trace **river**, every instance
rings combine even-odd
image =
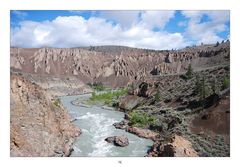
[[[83,94],[85,95],[69,96],[60,97],[61,102],[67,109],[72,119],[76,118],[77,120],[72,123],[77,126],[82,130],[82,134],[77,138],[73,146],[74,151],[72,152],[71,156],[86,157],[142,157],[146,155],[148,150],[153,143],[151,140],[147,139],[141,138],[133,134],[127,132],[123,130],[117,129],[113,126],[113,123],[120,122],[124,117],[124,113],[117,111],[112,110],[104,109],[100,106],[93,106],[89,108],[88,107],[74,106],[71,102],[77,99],[83,100],[88,98],[92,95],[88,94]],[[107,143],[104,139],[111,136],[119,136],[123,135],[127,137],[129,141],[129,145],[125,147],[117,147],[110,143]]]

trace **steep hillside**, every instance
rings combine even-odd
[[[11,69],[27,73],[41,75],[42,77],[47,76],[53,76],[57,77],[66,76],[73,76],[85,82],[101,81],[106,85],[113,87],[124,86],[132,82],[145,79],[147,76],[154,75],[173,74],[185,72],[189,64],[191,64],[194,70],[201,70],[201,69],[218,65],[224,65],[229,64],[230,46],[229,41],[218,45],[205,45],[187,48],[181,50],[163,51],[140,49],[117,46],[101,46],[81,48],[45,48],[35,49],[11,48]]]
[[[67,112],[56,99],[51,99],[51,96],[35,84],[32,83],[20,76],[14,75],[16,74],[11,74],[11,88],[10,95],[11,99],[10,110],[11,117],[10,118],[10,135],[11,133],[10,142],[11,156],[69,156],[72,150],[71,146],[75,138],[80,134],[80,130],[73,126],[70,122],[70,118]]]
[[[120,99],[118,103],[118,107],[128,113],[126,117],[130,124],[140,125],[147,129],[149,129],[159,133],[159,138],[152,147],[149,154],[151,156],[175,156],[174,143],[172,139],[174,135],[179,135],[191,142],[193,147],[199,156],[230,156],[230,70],[229,66],[225,66],[221,67],[217,67],[207,68],[204,70],[192,72],[190,77],[186,79],[186,74],[180,74],[151,77],[144,81],[132,85],[128,95]]]

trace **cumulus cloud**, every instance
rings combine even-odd
[[[139,11],[133,11],[135,10],[131,11],[119,11],[115,10],[113,11],[101,11],[100,13],[100,17],[117,22],[118,23],[123,27],[121,28],[128,28],[132,26],[138,22],[139,20],[139,16],[141,12]]]
[[[187,24],[186,34],[198,43],[215,43],[215,42],[223,40],[223,39],[217,34],[222,32],[227,31],[228,27],[227,27],[226,23],[229,22],[230,17],[229,16],[229,11],[182,11],[182,13],[185,17],[189,19],[188,26]],[[204,16],[207,16],[209,20],[204,22],[201,21]]]
[[[133,47],[156,49],[176,49],[184,47],[188,45],[204,43],[214,43],[223,40],[218,34],[222,32],[229,32],[229,27],[225,24],[229,22],[229,11],[182,11],[181,13],[186,19],[177,19],[177,27],[184,27],[184,32],[169,32],[165,27],[171,19],[175,17],[175,11],[101,11],[96,15],[86,18],[80,15],[82,11],[73,11],[76,12],[80,12],[79,15],[71,16],[60,16],[50,21],[44,21],[40,22],[32,21],[20,21],[18,26],[13,26],[11,29],[11,46],[16,47],[75,47],[101,45],[121,45]],[[155,31],[156,26],[158,29]]]
[[[170,33],[163,31],[159,32],[155,32],[150,29],[140,25],[141,24],[137,24],[128,28],[124,28],[119,24],[113,24],[105,19],[98,17],[90,17],[88,20],[81,16],[71,16],[61,17],[61,16],[51,21],[37,22],[29,21],[25,21],[21,22],[19,27],[13,28],[11,30],[11,46],[22,47],[42,47],[46,46],[55,47],[74,47],[94,45],[122,45],[134,47],[157,49],[165,49],[180,48],[185,46],[188,44],[184,38],[181,33]]]
[[[139,23],[146,27],[151,28],[158,27],[162,29],[163,29],[170,19],[174,17],[175,13],[175,11],[170,11],[166,10],[168,11],[144,11],[141,15],[141,23]]]

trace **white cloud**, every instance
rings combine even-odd
[[[119,23],[124,29],[124,27],[128,28],[132,26],[138,22],[140,11],[133,11],[135,10],[131,11],[101,11],[100,13],[100,17],[110,20],[112,20]]]
[[[24,21],[20,23],[20,27],[12,28],[11,31],[11,46],[22,47],[41,47],[45,46],[56,47],[74,47],[94,45],[122,45],[134,47],[157,49],[165,49],[180,48],[185,46],[189,44],[185,39],[182,34],[178,33],[170,33],[163,31],[159,32],[155,32],[148,28],[141,25],[142,24],[137,24],[128,28],[124,28],[119,24],[113,24],[105,19],[103,18],[92,17],[87,20],[80,16],[69,16],[67,17],[57,17],[55,20],[42,22]]]
[[[230,19],[229,15],[229,11],[182,11],[182,14],[186,17],[190,19],[186,30],[186,35],[193,39],[193,40],[197,41],[198,44],[202,42],[205,43],[215,43],[215,42],[223,40],[218,34],[219,33],[227,30],[228,26],[227,28],[226,24]],[[209,20],[204,22],[200,22],[203,17],[204,16],[208,16]]]
[[[106,11],[101,11],[98,17],[93,16],[87,19],[81,16],[60,16],[51,21],[36,22],[32,21],[21,21],[19,26],[11,28],[11,46],[22,47],[42,47],[46,46],[53,47],[74,47],[94,45],[122,45],[134,47],[157,49],[164,49],[181,48],[188,45],[204,43],[214,43],[223,40],[218,34],[224,31],[228,31],[229,27],[225,24],[229,21],[229,11],[184,11],[180,12],[189,20],[178,20],[178,26],[184,26],[185,32],[183,33],[170,33],[164,28],[171,18],[175,17],[175,11]],[[160,31],[153,31],[154,26],[160,28]],[[201,22],[204,16],[208,17],[207,21]],[[114,20],[114,23],[110,20]]]
[[[163,29],[170,19],[174,17],[175,11],[136,11],[132,10],[134,11],[123,11],[125,12],[119,11],[101,11],[100,13],[100,17],[115,21],[116,22],[120,24],[123,28],[128,28],[132,26],[141,26],[152,29],[152,28],[157,27]]]
[[[170,19],[174,17],[175,13],[175,11],[171,11],[167,10],[168,11],[146,11],[141,14],[141,23],[139,23],[146,27],[151,28],[158,27],[162,29],[164,28],[167,23],[168,23]]]

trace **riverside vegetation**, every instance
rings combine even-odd
[[[99,102],[105,104],[109,106],[115,106],[116,100],[122,96],[126,95],[128,91],[127,89],[123,88],[116,90],[107,90],[106,92],[97,94],[96,92],[93,92],[92,95],[87,102],[87,103],[92,104],[98,103]]]
[[[91,98],[85,102],[92,104],[99,104],[114,107],[125,114],[124,121],[114,124],[115,127],[154,141],[146,156],[230,156],[230,41],[225,41],[212,45],[204,45],[183,48],[179,50],[155,50],[141,49],[118,46],[99,46],[92,48],[38,48],[34,49],[16,48],[11,48],[11,156],[69,156],[71,152],[71,145],[80,132],[72,125],[57,97],[62,96],[89,93],[93,92]],[[45,134],[45,145],[40,141]],[[58,148],[52,141],[57,141]],[[69,142],[64,144],[64,140]],[[18,120],[19,115],[22,119]]]

